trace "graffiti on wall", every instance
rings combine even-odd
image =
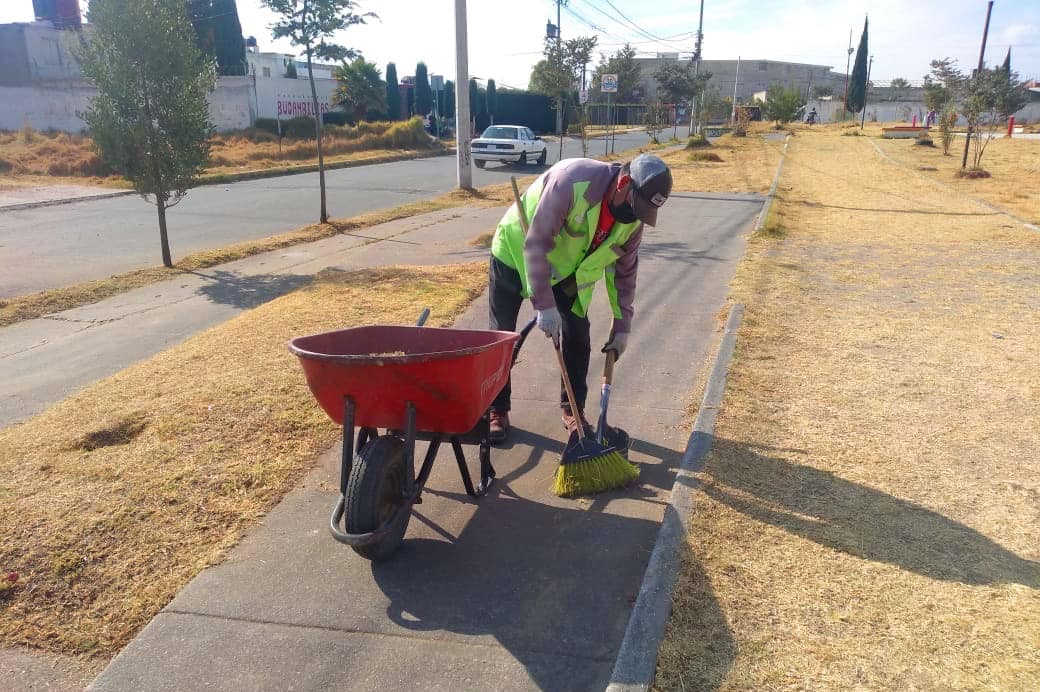
[[[312,101],[308,100],[285,100],[279,99],[276,104],[278,117],[314,116],[314,109]],[[318,103],[322,114],[327,113],[330,108],[329,103]]]

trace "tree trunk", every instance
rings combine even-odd
[[[160,194],[156,194],[156,204],[158,216],[162,257],[163,265],[168,268],[172,268],[173,264],[168,239],[166,215],[166,201]]]
[[[309,42],[306,47],[308,75],[314,110],[318,163],[320,194],[320,222],[323,224],[328,222],[328,217],[326,201],[326,189],[322,142],[322,115],[320,111],[312,69],[312,51]]]

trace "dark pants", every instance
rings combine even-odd
[[[579,317],[571,311],[576,295],[576,284],[573,276],[552,287],[557,307],[562,317],[562,350],[568,373],[571,380],[578,406],[584,411],[588,390],[587,379],[590,360],[590,324],[587,317]],[[516,331],[518,314],[523,301],[520,274],[493,256],[490,262],[489,274],[490,330]],[[507,380],[506,385],[493,402],[491,408],[500,411],[510,411],[511,381]],[[568,406],[566,393],[561,380],[560,406]],[[557,368],[554,357],[546,365]]]

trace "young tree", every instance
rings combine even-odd
[[[647,106],[644,116],[644,121],[645,131],[653,144],[661,144],[657,134],[666,125],[668,111],[660,101],[654,101]]]
[[[1024,106],[1027,101],[1026,85],[1018,79],[1018,74],[1014,72],[1005,72],[1004,68],[990,69],[984,68],[973,76],[967,84],[962,109],[972,136],[972,170],[982,171],[981,163],[986,147],[995,136],[996,132],[1007,120],[1009,116]]]
[[[424,62],[420,62],[416,65],[415,72],[415,104],[416,114],[420,115],[424,117],[432,110],[433,100],[433,94],[429,83],[427,67]]]
[[[359,57],[348,63],[346,62],[335,69],[334,75],[339,83],[333,95],[335,102],[354,114],[357,120],[364,120],[369,111],[386,111],[386,85],[382,80],[377,66]]]
[[[775,122],[778,129],[795,118],[799,109],[804,105],[800,89],[786,87],[782,84],[777,83],[770,86],[767,91],[766,101],[762,108],[763,116]]]
[[[676,61],[664,64],[653,74],[666,98],[674,104],[693,103],[695,99],[699,100],[700,95],[705,88],[712,75],[709,71],[694,76],[692,61],[680,62]],[[673,125],[673,137],[677,137],[677,130],[678,118]]]
[[[866,105],[868,58],[868,22],[865,18],[864,28],[857,51],[854,66],[849,81],[847,101],[844,108],[852,113],[859,113]]]
[[[957,61],[947,57],[940,60],[931,60],[930,65],[930,73],[924,77],[924,96],[925,104],[928,109],[941,113],[959,99],[965,83],[965,77],[957,65]]]
[[[497,87],[494,79],[489,79],[487,83],[486,94],[486,105],[490,120],[490,124],[494,126],[495,118],[495,113],[497,105]]]
[[[372,13],[356,13],[357,2],[353,0],[261,0],[262,4],[280,16],[279,20],[271,26],[273,39],[288,38],[292,44],[303,48],[305,52],[315,121],[315,132],[318,157],[320,196],[320,223],[328,223],[324,163],[322,145],[322,116],[313,75],[313,59],[318,58],[340,61],[358,57],[358,52],[329,41],[335,33],[357,24],[365,24],[368,18],[376,16]]]
[[[594,79],[597,89],[603,74],[618,74],[618,92],[615,97],[617,102],[631,102],[635,100],[634,91],[640,79],[641,69],[635,60],[636,50],[628,43],[609,58],[601,55],[601,61],[595,71]]]
[[[400,119],[401,99],[397,73],[395,63],[391,62],[386,65],[386,94],[385,98],[388,115],[388,119],[392,121]]]
[[[207,96],[214,88],[216,76],[214,61],[197,47],[184,0],[171,0],[162,3],[131,0],[92,0],[87,16],[94,30],[81,55],[82,72],[98,91],[83,116],[102,159],[134,184],[135,191],[156,204],[163,265],[173,267],[167,231],[166,210],[182,200],[208,160],[211,130]]]
[[[814,85],[812,91],[813,98],[820,98],[833,96],[834,88],[832,85]]]

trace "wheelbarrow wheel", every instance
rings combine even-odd
[[[406,445],[404,440],[395,435],[384,435],[370,440],[356,456],[349,480],[346,495],[346,528],[349,533],[360,534],[371,532],[386,524],[405,503],[404,496],[406,473]],[[386,560],[396,551],[403,539],[410,517],[410,511],[402,512],[388,532],[377,542],[352,548],[360,555],[374,561]]]

